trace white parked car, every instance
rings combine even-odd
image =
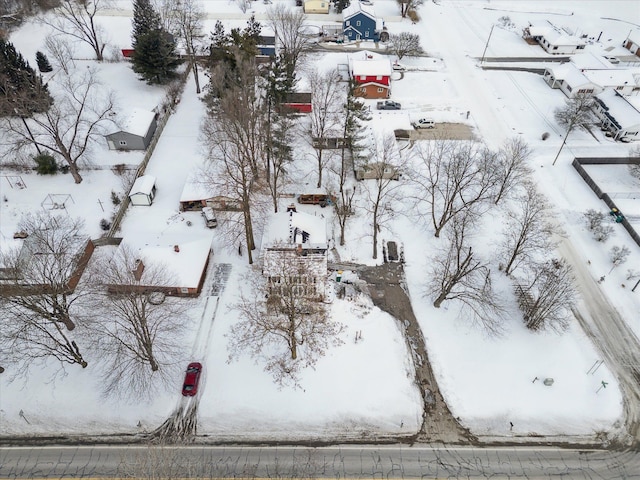
[[[416,129],[430,129],[435,128],[435,123],[432,119],[426,118],[421,118],[411,123],[413,124],[411,125]]]

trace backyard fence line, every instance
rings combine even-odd
[[[169,118],[174,113],[177,102],[168,102],[165,100],[162,105],[159,121],[156,130],[143,158],[137,169],[134,181],[145,173],[147,166]],[[114,217],[110,228],[105,237],[114,237],[119,229],[122,221],[130,204],[130,199],[126,191],[119,208]],[[190,64],[180,76],[178,80],[179,84],[179,90],[176,99],[180,98],[184,90],[191,68]]]
[[[640,157],[627,157],[609,158],[605,157],[599,158],[589,157],[579,158],[577,157],[573,160],[572,165],[583,179],[600,199],[604,201],[607,206],[611,209],[616,209],[620,211],[610,194],[604,192],[586,171],[583,165],[618,165],[631,164],[640,165]],[[639,235],[625,216],[620,223],[627,231],[636,244],[640,247],[640,233]]]

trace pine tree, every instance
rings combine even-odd
[[[47,57],[43,52],[37,51],[36,54],[36,60],[38,67],[39,71],[43,73],[51,72],[53,69]]]
[[[28,117],[34,114],[47,111],[52,103],[52,99],[45,84],[43,84],[42,79],[15,48],[13,44],[0,38],[0,117],[16,115]]]
[[[166,83],[177,76],[175,70],[180,63],[175,50],[175,42],[172,36],[168,33],[161,29],[155,29],[138,38],[137,44],[132,57],[132,65],[134,72],[138,73],[143,80],[150,84],[161,84]]]
[[[336,0],[335,4],[336,12],[337,13],[342,13],[344,9],[346,9],[350,4],[350,0]]]
[[[132,26],[132,46],[135,51],[138,42],[140,38],[150,32],[161,28],[161,19],[159,14],[153,7],[150,0],[134,0],[134,4]]]

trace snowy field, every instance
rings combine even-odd
[[[51,381],[54,365],[36,366],[12,382],[10,368],[0,378],[0,433],[7,435],[135,433],[154,429],[182,403],[180,388],[186,363],[200,360],[205,366],[200,399],[198,433],[221,439],[299,439],[368,438],[415,433],[420,425],[422,402],[413,380],[413,364],[396,321],[363,299],[354,302],[334,300],[331,318],[344,324],[343,345],[330,350],[314,369],[304,372],[300,389],[278,388],[260,366],[247,357],[228,364],[227,333],[238,317],[231,309],[246,270],[246,259],[215,237],[213,263],[233,266],[212,325],[203,329],[199,323],[208,302],[205,294],[189,303],[190,330],[184,340],[184,357],[177,359],[171,387],[146,400],[103,398],[91,366],[84,370],[68,367],[64,376]],[[602,31],[601,42],[588,46],[594,52],[615,51],[640,18],[635,2],[592,0],[587,10],[579,1],[455,1],[427,2],[420,8],[421,22],[400,21],[394,0],[377,0],[376,12],[389,17],[388,30],[420,33],[424,49],[433,57],[402,59],[408,70],[393,81],[393,99],[404,104],[400,112],[375,112],[369,126],[372,136],[408,127],[412,118],[425,112],[438,122],[465,122],[491,149],[519,134],[535,151],[531,160],[536,182],[555,207],[554,220],[580,253],[594,283],[604,273],[608,280],[600,287],[640,336],[640,292],[624,288],[626,269],[640,266],[640,250],[620,228],[604,246],[591,238],[581,216],[587,208],[605,208],[570,165],[574,156],[627,156],[630,146],[612,142],[600,133],[573,132],[555,167],[551,165],[565,132],[553,119],[553,110],[564,104],[564,94],[547,86],[538,74],[480,70],[477,65],[493,22],[507,14],[516,26],[512,29],[494,28],[486,56],[546,56],[540,48],[527,45],[518,34],[527,21],[549,21],[597,36]],[[431,255],[440,248],[431,231],[416,225],[409,205],[398,202],[398,214],[381,235],[404,242],[407,282],[413,308],[426,337],[428,352],[444,398],[459,421],[477,435],[589,436],[619,427],[623,401],[614,376],[604,364],[593,374],[587,372],[602,358],[575,321],[564,334],[529,332],[524,328],[507,283],[497,275],[497,287],[503,291],[509,314],[501,337],[489,337],[450,303],[437,310],[423,294]],[[198,213],[179,213],[178,202],[186,177],[206,160],[199,142],[199,128],[204,110],[190,77],[176,113],[170,118],[146,172],[157,177],[158,194],[152,207],[131,207],[123,223],[122,234],[135,231],[180,233],[205,228]],[[138,165],[142,154],[109,152],[105,143],[94,156],[95,169],[82,171],[85,181],[77,186],[69,174],[43,178],[27,172],[2,171],[2,175],[19,176],[27,188],[11,187],[8,179],[0,178],[2,248],[9,246],[21,212],[38,209],[49,194],[68,195],[65,208],[70,215],[86,218],[87,232],[94,238],[100,235],[99,220],[112,212],[111,189],[123,194],[120,178],[110,169],[115,164]],[[96,65],[104,82],[116,90],[122,107],[151,108],[162,100],[164,93],[137,80],[125,62]],[[337,248],[341,258],[368,264],[380,263],[371,259],[370,219],[361,211],[348,228],[346,246]],[[122,1],[119,12],[100,18],[117,48],[129,48],[130,3]],[[228,26],[244,26],[247,17],[231,1],[206,1],[208,32],[219,16]],[[36,50],[43,50],[44,27],[27,24],[10,37],[16,46],[31,62]],[[315,182],[310,147],[299,146],[298,187]],[[626,264],[610,272],[609,249],[614,245],[626,245],[633,253]],[[316,53],[309,58],[323,68],[346,62],[346,52]],[[623,174],[606,169],[598,177],[613,191],[627,191]],[[485,238],[494,240],[504,226],[496,210],[482,228]],[[491,257],[496,244],[488,240],[478,248],[484,256]],[[264,14],[267,5],[255,1],[251,6],[258,15]],[[327,215],[329,210],[310,207],[307,212]],[[640,215],[636,202],[623,207]],[[78,46],[78,59],[92,57]],[[544,386],[544,378],[554,378],[553,386]],[[355,331],[362,332],[362,341],[355,342]],[[542,142],[543,131],[552,135]]]

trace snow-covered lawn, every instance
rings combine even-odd
[[[231,308],[248,268],[236,249],[228,249],[215,230],[213,264],[231,264],[231,272],[211,325],[200,322],[207,303],[206,294],[189,302],[190,329],[170,389],[144,401],[100,397],[99,380],[91,368],[67,367],[67,375],[50,381],[56,365],[32,368],[28,376],[9,383],[10,365],[0,379],[0,431],[4,434],[128,433],[155,429],[182,401],[180,390],[184,366],[190,361],[204,362],[204,376],[200,395],[198,433],[220,438],[341,438],[414,433],[420,425],[422,401],[413,380],[413,365],[397,322],[362,298],[355,302],[336,299],[331,306],[332,318],[346,326],[343,345],[331,349],[314,370],[303,372],[300,389],[278,388],[261,366],[247,357],[229,364],[226,335],[238,316]],[[406,30],[420,33],[424,48],[436,58],[403,58],[408,71],[394,77],[392,98],[403,104],[401,112],[374,112],[370,127],[376,134],[409,127],[410,119],[423,113],[439,122],[466,122],[492,149],[518,134],[532,146],[535,180],[554,206],[555,217],[593,272],[593,282],[606,272],[608,280],[600,286],[639,336],[640,290],[632,293],[624,271],[640,263],[640,249],[621,228],[605,246],[590,238],[581,216],[587,208],[606,209],[570,165],[574,156],[625,156],[630,146],[613,143],[600,133],[573,132],[555,167],[551,165],[565,132],[553,120],[553,110],[565,103],[563,93],[549,88],[540,76],[531,73],[480,70],[478,62],[493,23],[508,14],[516,29],[494,28],[486,56],[545,56],[541,48],[527,45],[518,34],[527,21],[550,21],[595,35],[603,31],[601,42],[588,47],[597,52],[619,47],[632,26],[622,21],[640,23],[634,2],[592,1],[586,10],[583,2],[566,0],[551,2],[493,0],[427,2],[420,8],[421,22],[415,24],[395,18],[387,24],[391,32]],[[477,435],[588,435],[612,428],[622,415],[622,398],[615,379],[604,364],[592,374],[592,367],[601,357],[575,321],[564,334],[528,332],[523,326],[506,280],[495,275],[509,312],[502,337],[488,336],[450,303],[437,310],[424,294],[427,271],[439,244],[427,227],[416,224],[407,204],[382,233],[382,238],[400,240],[404,245],[408,289],[443,396],[460,422]],[[157,177],[158,194],[152,207],[131,207],[123,223],[122,236],[134,231],[184,233],[206,228],[196,212],[179,213],[178,204],[185,178],[205,161],[198,137],[203,108],[190,77],[177,111],[168,122],[146,172]],[[112,212],[111,189],[123,194],[119,177],[109,168],[116,164],[138,165],[142,154],[108,152],[105,141],[94,162],[105,169],[83,171],[85,182],[76,186],[69,175],[46,177],[3,169],[2,175],[20,175],[27,188],[11,188],[7,179],[0,178],[0,241],[8,247],[22,211],[38,209],[49,194],[69,195],[66,212],[86,219],[88,234],[100,236],[99,220]],[[117,90],[122,107],[152,108],[163,99],[162,89],[137,81],[125,62],[97,65],[104,82]],[[338,248],[341,258],[373,265],[370,219],[360,210],[347,227],[347,245]],[[10,37],[30,61],[43,46],[43,27],[28,23]],[[235,17],[224,25],[243,26],[245,21],[235,2],[206,1],[207,29],[212,29],[216,14]],[[130,19],[116,14],[100,18],[119,48],[129,48]],[[309,145],[300,145],[299,184],[316,185]],[[484,227],[487,242],[478,248],[484,256],[495,254],[494,240],[505,225],[493,214]],[[612,245],[627,245],[632,252],[628,263],[610,272],[608,252]],[[627,191],[623,174],[601,167],[604,171],[598,178],[613,191]],[[309,59],[323,65],[346,63],[346,53],[317,53]],[[395,0],[377,0],[375,9],[384,15],[397,16]],[[638,204],[625,201],[624,210],[629,216],[640,215]],[[312,206],[307,212],[328,215],[330,210]],[[263,14],[267,6],[255,1],[251,7]],[[540,140],[543,132],[552,133],[547,141]],[[130,2],[121,1],[120,8],[130,9]],[[331,235],[337,235],[337,226],[328,228]],[[356,332],[362,332],[362,340],[355,342]],[[553,377],[552,387],[542,382]]]

